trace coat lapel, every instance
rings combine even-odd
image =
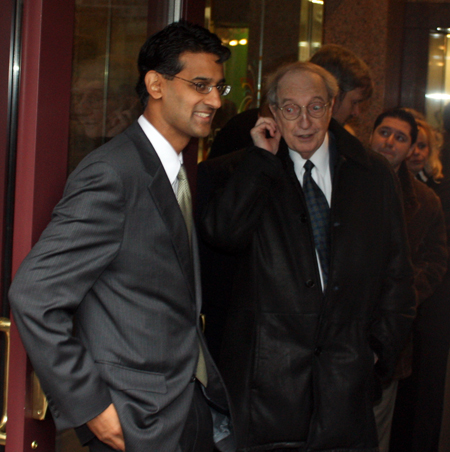
[[[171,236],[172,241],[180,266],[187,281],[193,299],[196,299],[195,292],[195,279],[193,263],[186,225],[171,185],[165,171],[157,154],[144,132],[137,122],[134,122],[126,132],[129,137],[135,144],[142,161],[143,166],[150,177],[150,181],[148,189],[153,200],[158,210],[162,220],[165,224]]]

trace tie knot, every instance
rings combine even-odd
[[[314,166],[314,164],[309,160],[307,160],[304,165],[304,167],[305,171],[310,172],[311,172],[311,171]]]
[[[178,180],[183,181],[187,179],[186,171],[184,165],[181,165],[177,178]]]

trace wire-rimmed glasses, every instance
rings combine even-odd
[[[282,113],[283,117],[287,120],[294,120],[298,118],[302,113],[304,107],[308,115],[314,118],[320,118],[324,115],[326,110],[330,103],[317,102],[313,102],[305,106],[300,106],[296,104],[288,104],[282,107],[277,107]]]
[[[179,76],[174,75],[171,77],[177,78],[186,82],[190,83],[195,86],[196,91],[202,94],[209,94],[212,90],[214,87],[218,89],[220,96],[224,96],[228,95],[231,90],[231,86],[229,85],[222,84],[216,85],[207,85],[204,83],[200,82],[196,82],[179,77]]]

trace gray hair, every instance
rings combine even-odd
[[[292,72],[305,73],[310,73],[315,74],[321,77],[325,85],[328,95],[328,99],[329,101],[336,97],[339,91],[338,83],[335,77],[323,68],[315,64],[308,62],[295,62],[282,66],[269,77],[267,83],[267,102],[271,105],[277,105],[277,92],[280,80],[287,74]]]

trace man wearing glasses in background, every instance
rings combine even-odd
[[[393,172],[382,158],[362,147],[361,143],[331,118],[338,87],[335,78],[322,68],[311,63],[295,63],[278,69],[268,83],[268,102],[274,118],[260,117],[251,132],[254,147],[201,163],[201,177],[209,180],[212,193],[199,212],[203,238],[210,246],[236,257],[236,269],[219,365],[230,395],[238,451],[377,451],[377,435],[372,408],[376,378],[389,378],[410,329],[414,313],[413,273],[409,262],[404,222]]]
[[[196,233],[193,228],[190,192],[184,168],[182,152],[192,137],[207,137],[215,112],[221,105],[221,96],[229,93],[230,87],[224,84],[223,62],[231,56],[218,37],[202,27],[180,21],[172,24],[148,39],[141,50],[138,62],[140,75],[137,90],[145,109],[143,115],[123,133],[87,156],[70,176],[62,199],[55,209],[51,222],[16,274],[10,293],[11,307],[23,341],[49,402],[49,406],[58,429],[76,428],[81,441],[93,452],[121,451],[132,452],[212,452],[215,443],[224,452],[234,451],[234,442],[230,430],[227,399],[221,380],[205,345],[199,325],[201,301]]]

